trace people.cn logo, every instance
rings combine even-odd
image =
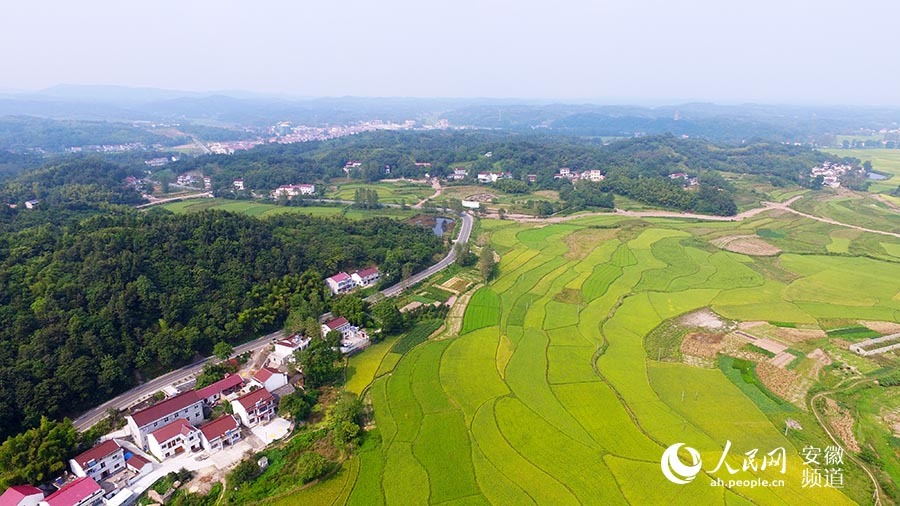
[[[701,470],[701,460],[699,452],[695,449],[690,447],[684,446],[684,443],[677,443],[667,448],[663,453],[661,460],[661,468],[662,472],[667,479],[673,483],[683,485],[692,481]],[[678,456],[678,450],[683,446],[691,458],[691,464],[684,464]]]

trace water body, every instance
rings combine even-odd
[[[445,228],[445,224],[448,226],[453,223],[453,220],[446,218],[438,217],[436,219],[436,223],[433,229],[433,233],[438,237],[442,237],[444,233]]]
[[[874,180],[883,180],[888,179],[888,176],[873,172],[869,172],[867,175],[868,178]]]

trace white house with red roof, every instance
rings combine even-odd
[[[88,476],[97,481],[107,478],[109,476],[125,469],[124,449],[114,439],[110,439],[80,454],[69,461],[70,467],[74,475],[78,477],[83,477]]]
[[[331,331],[337,331],[341,332],[342,336],[346,337],[353,333],[354,328],[345,317],[339,317],[327,321],[321,325],[322,336],[326,336]]]
[[[0,506],[37,506],[44,498],[43,492],[39,489],[30,485],[19,485],[9,487],[0,497]]]
[[[183,419],[193,424],[197,424],[203,420],[203,401],[195,391],[191,390],[162,401],[152,406],[126,416],[127,424],[130,433],[139,447],[146,449],[148,444],[147,439],[148,434],[178,419]]]
[[[174,455],[189,451],[198,451],[202,449],[201,435],[200,431],[187,421],[183,419],[176,419],[176,420],[150,433],[147,437],[148,446],[149,450],[153,455],[162,460]]]
[[[92,506],[99,505],[104,503],[103,494],[103,490],[96,481],[89,477],[81,477],[65,485],[39,503],[39,506]]]
[[[243,179],[235,179],[233,182],[233,187],[237,190],[245,190],[244,182]]]
[[[345,272],[340,272],[328,278],[325,281],[331,291],[335,295],[346,293],[352,290],[356,287],[356,284],[351,277]]]
[[[153,466],[151,462],[136,453],[131,453],[126,461],[126,468],[137,474],[143,474],[152,470]]]
[[[230,446],[241,440],[241,432],[239,419],[233,415],[224,415],[200,427],[202,447],[209,452],[220,450],[226,445]]]
[[[311,339],[297,334],[288,338],[276,341],[274,345],[274,350],[269,356],[271,361],[276,364],[283,365],[293,362],[294,353],[299,350],[306,349],[309,345]]]
[[[205,387],[196,390],[198,397],[208,406],[212,406],[218,403],[222,398],[240,390],[244,383],[243,378],[237,374],[225,375],[223,379]]]
[[[288,384],[288,378],[287,374],[276,369],[268,367],[262,367],[253,377],[253,382],[270,392],[272,392]]]
[[[351,277],[356,285],[362,287],[368,286],[377,281],[380,277],[380,273],[378,267],[371,267],[354,272]]]
[[[276,401],[274,397],[269,391],[264,388],[260,388],[256,390],[236,399],[231,402],[234,414],[240,417],[242,423],[247,427],[251,427],[267,422],[276,416],[275,409],[276,405]]]

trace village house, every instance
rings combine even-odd
[[[500,173],[488,172],[482,172],[477,175],[477,179],[479,183],[491,183],[495,182],[500,179],[501,175]]]
[[[351,276],[344,272],[340,272],[330,277],[325,280],[327,285],[334,295],[346,293],[357,287]]]
[[[211,189],[211,177],[209,176],[203,176],[203,179],[204,189]]]
[[[253,382],[263,388],[264,388],[270,392],[272,392],[288,384],[288,378],[287,374],[272,368],[264,367],[253,376]]]
[[[89,477],[81,477],[67,484],[40,502],[38,506],[94,506],[104,503],[103,494],[103,490],[96,481]]]
[[[142,474],[151,470],[153,466],[149,461],[137,454],[130,454],[126,461],[126,465],[127,469],[137,474]]]
[[[371,267],[354,272],[351,277],[355,284],[360,287],[366,287],[376,282],[380,277],[380,273],[378,267]]]
[[[202,447],[209,452],[220,450],[226,446],[230,446],[241,440],[241,432],[239,420],[233,415],[224,415],[200,427]]]
[[[272,198],[276,199],[282,196],[286,196],[290,198],[301,195],[311,195],[315,194],[315,185],[311,184],[300,184],[298,185],[283,185],[272,191]]]
[[[321,325],[322,335],[325,336],[332,331],[337,331],[341,333],[343,337],[346,337],[353,332],[354,328],[345,317],[339,317],[327,321]]]
[[[462,180],[466,178],[468,174],[467,170],[463,168],[458,167],[453,170],[453,173],[447,176],[447,180]]]
[[[526,177],[527,182],[530,183],[536,183],[537,181],[537,175],[533,174],[528,174]]]
[[[233,182],[233,187],[237,190],[245,190],[244,182],[243,179],[235,179]]]
[[[191,423],[198,423],[203,420],[203,400],[198,395],[196,391],[191,390],[172,397],[147,408],[126,416],[128,429],[138,446],[147,449],[147,435],[177,419],[183,419]]]
[[[602,171],[597,169],[593,169],[587,172],[589,180],[593,182],[599,182],[605,180],[605,175],[603,175]]]
[[[25,202],[25,205],[26,209],[34,209],[39,204],[39,200],[34,199],[36,200],[29,200]]]
[[[164,460],[169,457],[178,454],[189,451],[195,452],[202,449],[202,444],[200,438],[200,431],[187,421],[183,419],[178,419],[165,426],[150,433],[147,437],[149,451],[160,460]]]
[[[294,353],[299,350],[304,349],[309,346],[311,339],[297,334],[288,338],[276,341],[274,345],[274,350],[269,357],[272,363],[283,366],[294,361]]]
[[[69,461],[70,467],[74,475],[78,477],[83,477],[87,476],[97,481],[107,478],[109,476],[125,469],[124,450],[119,443],[114,440],[110,439],[80,454]]]
[[[0,506],[37,506],[44,498],[43,492],[38,488],[28,485],[19,485],[9,487],[0,497]]]
[[[249,428],[268,421],[275,417],[276,400],[272,394],[264,388],[260,388],[236,399],[231,402],[234,414],[239,417],[244,426]]]
[[[206,406],[214,406],[224,397],[233,393],[241,389],[243,385],[243,378],[237,374],[225,375],[223,379],[205,387],[196,390],[198,397],[203,401]]]

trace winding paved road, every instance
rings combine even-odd
[[[127,408],[147,398],[168,385],[182,382],[201,371],[205,363],[215,357],[209,357],[165,374],[140,385],[86,412],[74,420],[74,426],[82,432],[102,420],[110,408]],[[397,295],[406,288],[420,282],[437,273],[453,263],[457,254],[452,247],[448,254],[437,263],[401,282],[385,289],[367,299],[390,297]],[[277,331],[234,347],[234,354],[238,355],[256,350],[267,345],[273,341],[284,337],[284,331]],[[455,242],[468,242],[471,233],[474,221],[471,214],[461,213],[462,226]]]

